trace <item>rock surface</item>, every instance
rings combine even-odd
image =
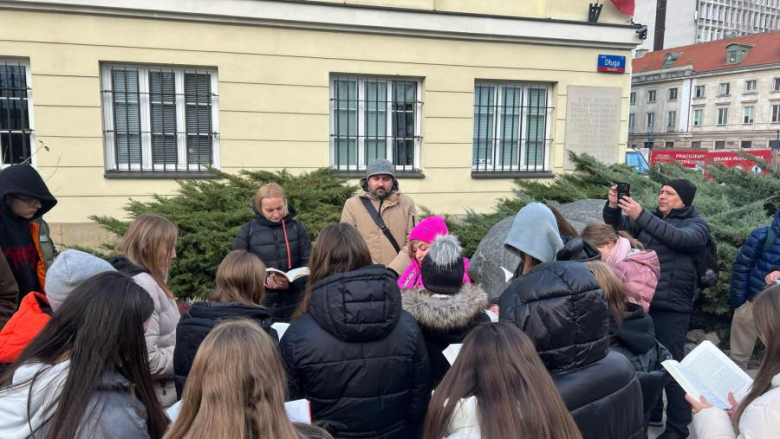
[[[503,244],[514,220],[514,216],[504,219],[495,225],[482,240],[471,260],[470,277],[476,282],[481,284],[491,298],[498,298],[507,285],[505,274],[502,267],[509,271],[511,276],[520,261],[517,256],[505,249]],[[557,206],[558,210],[571,222],[574,227],[581,231],[589,222],[602,222],[602,211],[605,201],[604,200],[586,199]],[[530,229],[528,233],[534,233]]]

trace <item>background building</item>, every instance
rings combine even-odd
[[[772,32],[653,52],[633,61],[632,90],[630,96],[629,123],[629,144],[633,147],[684,147],[717,149],[732,148],[762,148],[773,146],[780,134],[780,32]]]
[[[780,0],[637,0],[634,21],[648,26],[648,37],[638,48],[640,55],[647,51],[656,51],[677,47],[759,33],[763,33],[780,30]]]
[[[605,145],[616,162],[625,150],[630,64],[624,73],[600,73],[596,65],[601,54],[629,57],[639,38],[629,18],[606,1],[598,24],[587,23],[589,0],[499,1],[419,0],[305,1],[189,0],[0,1],[0,103],[6,105],[0,124],[3,164],[31,160],[60,201],[49,217],[57,243],[93,245],[102,239],[89,215],[122,216],[127,199],[149,200],[153,194],[172,195],[177,187],[174,179],[208,178],[204,166],[211,165],[230,173],[250,169],[306,171],[330,165],[356,179],[373,157],[387,157],[397,165],[403,191],[433,212],[461,214],[468,208],[486,212],[499,197],[510,196],[514,178],[550,178],[565,168],[566,135],[586,137],[591,119],[601,120],[602,103],[583,98],[585,110],[567,114],[571,86],[584,86],[598,94],[603,88],[615,92],[607,120],[614,121],[614,140]],[[566,126],[570,118],[578,118],[577,126]]]

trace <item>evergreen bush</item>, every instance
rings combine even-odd
[[[255,216],[251,206],[251,200],[258,187],[274,181],[283,187],[291,204],[299,214],[295,218],[303,224],[313,240],[326,224],[339,220],[343,204],[356,191],[356,186],[345,185],[345,180],[337,177],[332,169],[325,168],[295,176],[285,171],[276,172],[260,171],[243,171],[237,176],[214,170],[215,178],[206,180],[179,180],[178,196],[166,197],[155,195],[151,202],[131,200],[125,208],[130,218],[134,219],[144,213],[153,213],[166,217],[178,226],[177,259],[173,262],[168,283],[178,298],[204,298],[212,288],[216,269],[223,258],[231,249],[234,237],[239,228]],[[92,220],[121,237],[126,231],[130,223],[115,218],[92,216]],[[110,253],[114,252],[113,246],[105,244],[104,249]]]

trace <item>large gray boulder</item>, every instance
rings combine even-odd
[[[514,215],[502,220],[494,226],[482,240],[471,260],[470,275],[474,282],[480,283],[492,299],[501,295],[507,284],[505,272],[502,267],[512,274],[519,263],[519,257],[504,248],[504,242],[514,220]],[[568,219],[579,232],[590,222],[602,222],[602,211],[606,200],[586,199],[557,206],[558,210]],[[527,233],[535,233],[532,229]]]

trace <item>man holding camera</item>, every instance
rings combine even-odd
[[[653,320],[657,339],[671,352],[675,360],[682,361],[684,354],[684,346],[693,310],[694,293],[698,287],[698,277],[695,260],[696,255],[706,250],[709,236],[709,226],[692,205],[697,187],[688,180],[678,179],[669,181],[662,186],[657,199],[659,205],[653,212],[646,210],[628,195],[618,198],[617,186],[610,189],[603,213],[603,220],[617,229],[629,232],[647,248],[656,251],[661,264],[661,272],[656,292],[651,304],[649,313]],[[683,438],[688,437],[688,425],[691,421],[691,407],[685,400],[685,393],[675,380],[671,380],[666,387],[668,405],[666,430],[658,439]],[[650,421],[660,421],[664,405],[660,400]]]

